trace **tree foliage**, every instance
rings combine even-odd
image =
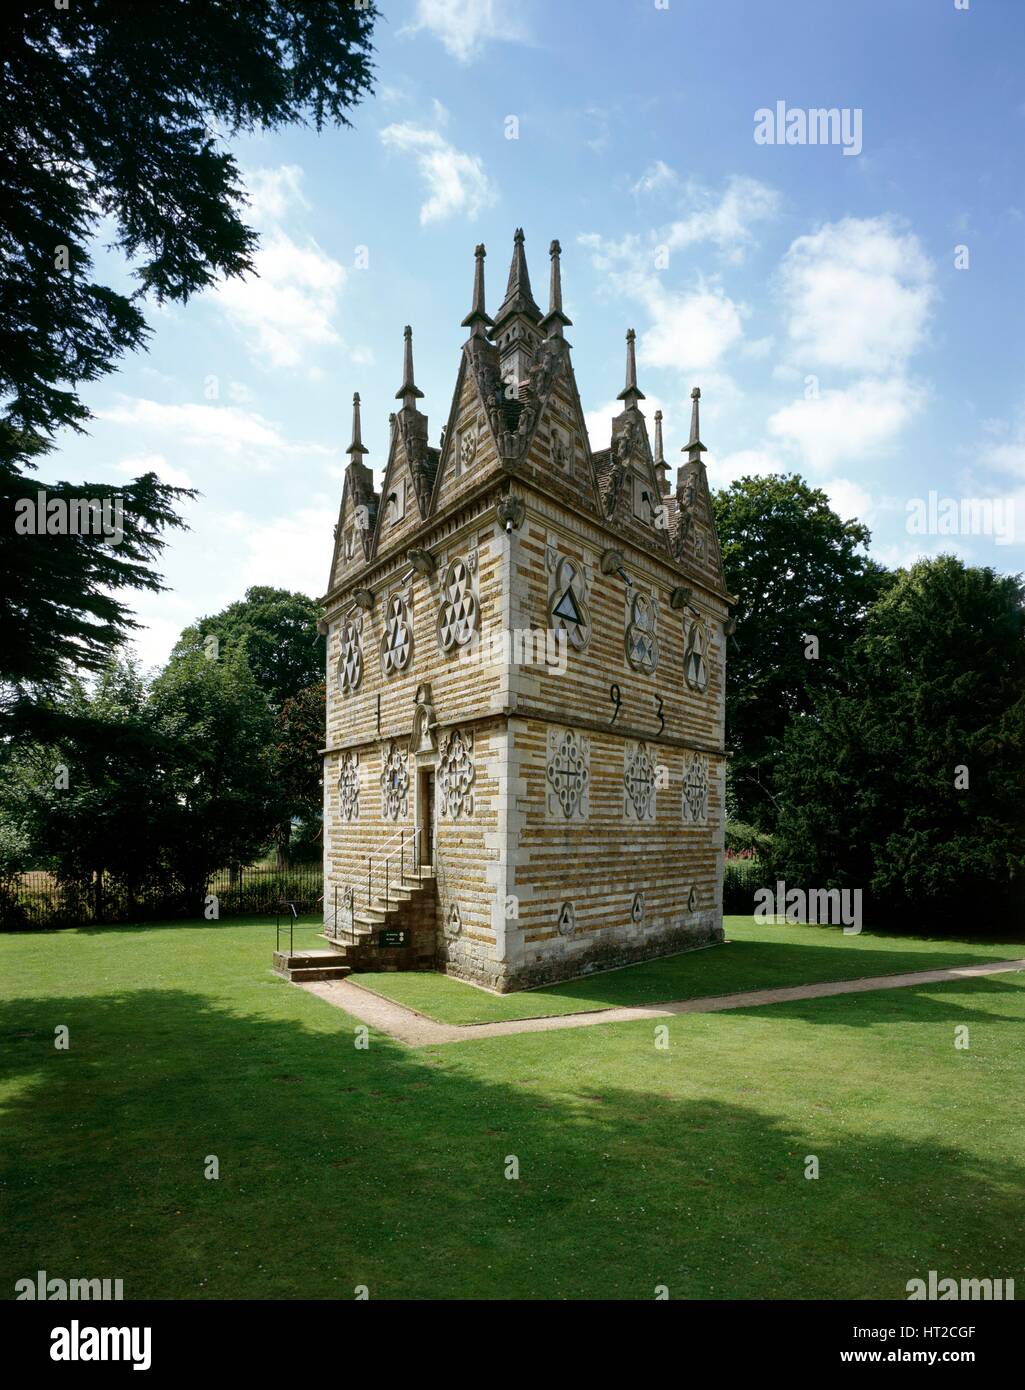
[[[215,638],[217,652],[243,654],[275,717],[271,751],[274,782],[283,817],[274,833],[279,863],[289,856],[293,819],[302,819],[306,844],[318,832],[322,806],[321,788],[325,709],[324,698],[325,638],[318,632],[319,606],[304,594],[264,586],[250,588],[243,597],[216,614],[202,618],[180,635],[172,660],[186,652],[210,651],[209,640]]]
[[[863,553],[870,534],[860,522],[842,520],[831,508],[825,494],[794,474],[743,478],[712,496],[728,589],[737,599],[737,631],[727,658],[726,739],[731,756],[730,783],[736,817],[769,831],[776,817],[774,769],[788,721],[811,710],[816,692],[837,686],[850,645],[862,630],[868,608],[889,582],[888,573]]]
[[[177,653],[206,644],[208,638],[215,637],[220,651],[244,650],[255,680],[276,711],[307,688],[323,680],[326,655],[326,641],[316,628],[322,612],[315,602],[303,594],[265,586],[249,588],[243,599],[234,602],[216,614],[204,617],[183,632],[175,648]]]
[[[33,863],[52,868],[63,885],[90,895],[102,919],[104,894],[123,893],[129,900],[161,880],[161,868],[156,843],[161,791],[156,771],[169,757],[148,715],[144,683],[131,663],[111,663],[99,676],[93,689],[74,681],[58,716],[46,723],[47,741],[24,741],[6,764],[0,784],[0,821],[21,831],[31,848]]]
[[[73,671],[98,671],[108,662],[111,651],[139,626],[127,604],[117,595],[126,590],[158,592],[164,587],[151,565],[165,544],[162,531],[183,525],[173,505],[192,492],[161,484],[153,472],[122,486],[92,485],[88,495],[101,503],[119,498],[123,501],[122,536],[117,542],[103,535],[15,533],[12,520],[15,504],[23,500],[34,504],[41,485],[25,477],[0,474],[5,529],[0,546],[0,679],[7,684],[9,704],[32,689],[53,691]],[[60,482],[46,490],[47,498],[68,502],[81,495],[83,489]]]
[[[325,740],[325,684],[322,679],[285,701],[275,720],[273,754],[280,795],[295,815],[307,823],[317,823],[322,813],[322,760],[320,752]]]
[[[5,6],[0,24],[3,82],[0,92],[0,176],[4,193],[0,237],[0,390],[7,402],[0,459],[31,456],[61,426],[79,428],[89,415],[74,387],[109,372],[121,355],[142,345],[147,333],[140,298],[183,302],[219,277],[251,270],[255,235],[242,218],[245,196],[239,168],[222,139],[235,133],[303,122],[349,124],[348,110],[371,90],[370,38],[377,11],[342,0],[196,0],[149,0],[141,7],[116,0],[77,0],[67,8],[16,1]],[[112,229],[114,242],[133,265],[139,290],[131,296],[93,280],[91,247],[102,222]]]
[[[901,574],[873,607],[846,660],[844,689],[817,692],[812,710],[794,718],[787,731],[777,781],[781,809],[775,842],[776,869],[793,886],[862,888],[868,917],[896,922],[903,914],[983,933],[995,926],[991,913],[1015,905],[1020,919],[1025,866],[1025,822],[1021,792],[1025,762],[1025,609],[1020,578],[1003,576],[949,556],[920,562]]]
[[[222,866],[250,863],[264,848],[283,813],[275,779],[272,752],[273,714],[249,667],[243,650],[235,649],[212,661],[197,651],[174,656],[153,684],[149,708],[156,731],[174,752],[160,774],[165,791],[158,834],[161,855],[192,901],[198,902],[209,874]]]
[[[50,741],[22,742],[0,772],[0,822],[10,843],[31,846],[33,860],[50,867],[61,883],[91,897],[98,921],[112,895],[131,902],[145,891],[162,893],[170,908],[179,904],[198,915],[209,875],[219,868],[253,861],[266,847],[281,816],[273,774],[272,714],[240,651],[214,663],[193,652],[172,662],[148,690],[132,664],[112,661],[91,688],[75,682]]]
[[[0,12],[0,578],[0,680],[5,714],[28,713],[35,697],[62,684],[76,666],[96,671],[135,626],[121,592],[164,587],[151,567],[168,528],[181,524],[174,508],[185,494],[147,475],[116,490],[125,499],[126,534],[119,550],[101,536],[18,535],[12,524],[16,503],[45,486],[28,478],[62,429],[82,430],[90,417],[79,388],[114,370],[120,359],[146,344],[145,302],[184,301],[219,278],[251,272],[257,235],[244,222],[246,199],[240,171],[225,141],[236,133],[301,123],[349,125],[349,111],[372,89],[371,36],[377,10],[345,0],[149,0],[133,7],[118,0],[76,0],[68,7],[14,1]],[[92,254],[101,231],[128,262],[136,285],[128,290],[97,279]],[[58,483],[44,490],[58,500],[109,497],[115,490],[104,485]]]

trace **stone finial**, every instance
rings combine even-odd
[[[423,392],[416,387],[414,378],[412,344],[412,329],[408,324],[404,329],[404,355],[403,382],[396,394],[396,399],[401,399],[403,403],[403,408],[412,407],[416,399],[423,397]]]
[[[346,452],[353,456],[369,453],[368,449],[363,445],[361,434],[360,401],[359,392],[353,394],[353,411],[352,440]]]
[[[572,322],[563,311],[560,262],[561,248],[559,241],[555,238],[550,245],[550,255],[551,261],[549,307],[548,312],[541,321],[541,326],[549,336],[562,336],[563,326],[571,326]]]
[[[616,398],[625,402],[627,408],[635,405],[637,401],[645,399],[644,394],[638,389],[636,375],[635,341],[636,335],[634,329],[629,328],[626,335],[627,350],[626,365],[626,381],[624,389]]]
[[[487,329],[493,326],[493,321],[486,313],[485,304],[484,260],[486,256],[485,246],[482,242],[475,249],[475,267],[472,306],[470,311],[460,326],[471,328],[471,336],[485,336]]]
[[[663,414],[660,409],[655,412],[654,418],[655,426],[655,435],[654,466],[658,473],[659,488],[661,495],[666,495],[670,490],[668,475],[669,466],[664,458],[663,433],[662,425]]]
[[[692,408],[690,437],[688,443],[681,451],[688,454],[688,461],[699,461],[701,453],[706,451],[705,446],[700,441],[699,418],[699,403],[701,395],[700,388],[694,387],[691,392]]]

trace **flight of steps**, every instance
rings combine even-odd
[[[419,870],[406,872],[401,882],[390,883],[387,903],[383,895],[374,897],[370,904],[357,907],[350,920],[348,912],[339,911],[339,933],[337,941],[328,926],[319,936],[328,943],[328,949],[298,949],[294,951],[274,951],[274,970],[285,978],[297,982],[343,979],[355,969],[374,969],[377,949],[374,943],[376,934],[385,928],[405,926],[410,919],[410,907],[422,893],[434,887],[434,870],[432,866],[422,866]]]

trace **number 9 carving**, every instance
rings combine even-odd
[[[615,707],[610,723],[614,724],[618,716],[621,707],[622,701],[621,693],[618,684],[614,683],[610,686],[610,698]]]

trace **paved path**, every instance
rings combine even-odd
[[[442,1024],[347,980],[304,983],[298,986],[342,1009],[360,1021],[414,1047],[434,1045],[514,1034],[667,1018],[686,1013],[702,1013],[885,989],[900,988],[1025,970],[1025,959],[1018,959],[849,980],[818,983],[669,1002],[657,1006],[608,1008],[592,1011],[468,1025]]]

